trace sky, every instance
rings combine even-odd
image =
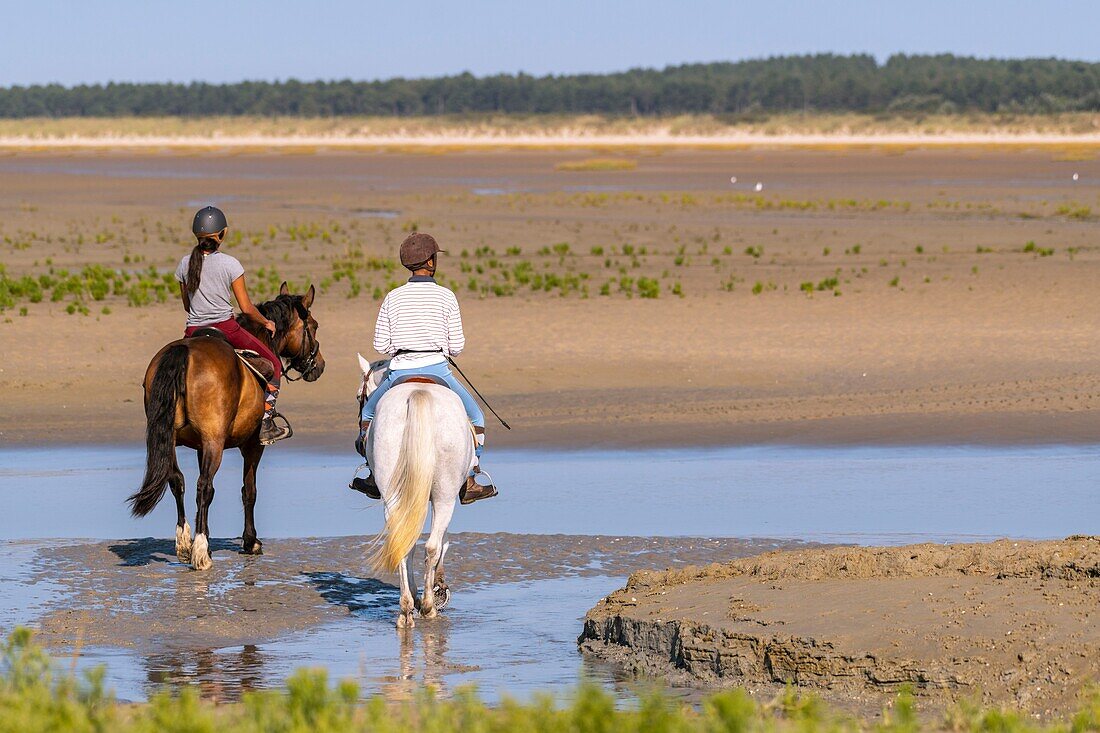
[[[432,76],[470,72],[479,75],[523,71],[534,75],[616,71],[630,68],[820,52],[869,53],[882,60],[894,53],[951,53],[984,57],[1058,57],[1100,62],[1100,3],[1093,0],[758,0],[754,2],[702,0],[452,0],[448,2],[395,0],[216,0],[0,0],[0,86],[57,83],[68,85],[114,81],[231,82],[253,80],[375,79]]]

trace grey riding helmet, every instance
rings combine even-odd
[[[227,219],[221,210],[213,206],[206,206],[198,211],[194,218],[192,230],[195,236],[201,240],[207,238],[217,238],[228,226]]]

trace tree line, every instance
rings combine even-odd
[[[613,115],[657,116],[690,113],[745,115],[798,111],[889,113],[924,113],[983,112],[1036,113],[1100,110],[1100,63],[1047,59],[983,59],[945,55],[894,55],[881,65],[871,56],[821,54],[631,70],[625,72],[534,77],[523,73],[476,77],[470,74],[424,79],[393,79],[378,81],[246,82],[230,84],[115,83],[75,86],[47,85],[0,87],[0,118],[239,115],[330,117],[358,115],[412,116],[478,113],[556,114],[591,113]]]

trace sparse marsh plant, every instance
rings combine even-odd
[[[559,163],[554,166],[556,170],[568,172],[588,172],[633,170],[637,168],[637,161],[633,159],[604,157],[602,158],[591,158],[575,161],[567,161]]]
[[[652,278],[642,277],[637,280],[638,293],[641,298],[654,299],[659,298],[660,288],[660,284],[658,280]]]
[[[1061,205],[1056,209],[1056,213],[1067,218],[1077,220],[1089,220],[1092,216],[1092,212],[1091,207],[1074,202],[1069,204]]]
[[[1052,256],[1055,252],[1054,248],[1039,247],[1034,241],[1028,241],[1023,248],[1023,253],[1027,253],[1034,254],[1040,257],[1045,257]]]

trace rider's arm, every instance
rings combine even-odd
[[[187,292],[185,283],[181,282],[179,284],[181,298],[185,312],[190,313],[190,300],[189,296]]]
[[[242,275],[232,282],[232,290],[241,312],[257,323],[262,324],[273,335],[275,334],[276,324],[264,317],[252,303],[247,291],[244,275]]]
[[[389,301],[388,295],[383,301],[377,318],[373,345],[376,351],[380,353],[392,356],[396,353],[397,349],[393,348],[388,305]]]
[[[465,340],[459,306],[456,299],[453,306],[447,315],[446,321],[447,335],[447,353],[451,356],[457,356],[463,351],[465,344]]]

